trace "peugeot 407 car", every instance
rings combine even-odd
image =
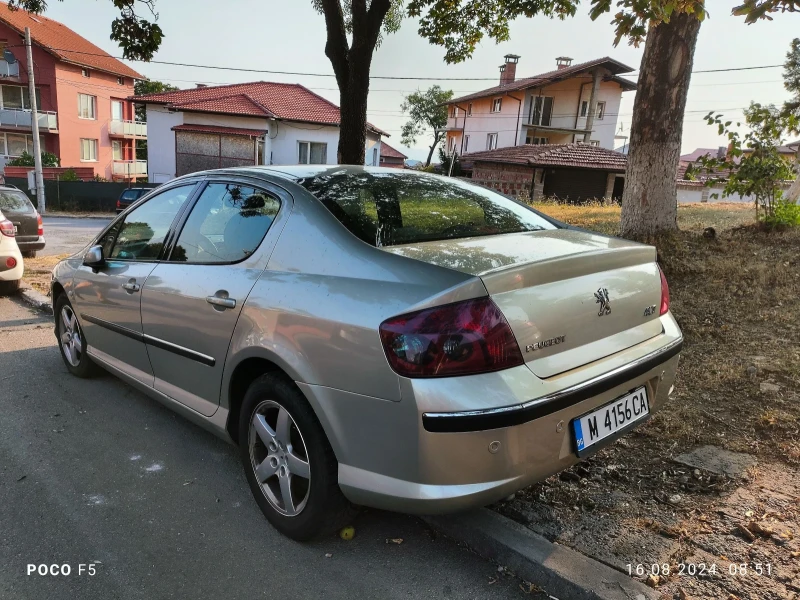
[[[88,376],[98,365],[203,426],[237,444],[250,489],[269,522],[285,534],[301,541],[336,529],[358,504],[409,513],[442,513],[491,503],[569,466],[643,422],[666,402],[673,383],[683,337],[669,310],[669,292],[652,247],[568,228],[505,196],[459,180],[410,171],[340,166],[275,166],[208,171],[178,178],[158,188],[117,217],[86,250],[58,264],[52,283],[56,334],[66,367],[76,376]]]

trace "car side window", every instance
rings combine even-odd
[[[246,259],[259,247],[280,208],[280,201],[275,197],[259,189],[232,183],[210,183],[203,191],[188,217],[170,257],[169,261],[196,263],[234,263]]]
[[[100,241],[104,248],[104,255],[111,259],[146,261],[157,261],[163,247],[165,238],[174,220],[181,208],[193,191],[195,184],[175,187],[153,197],[126,215],[123,221],[119,222],[103,236]]]

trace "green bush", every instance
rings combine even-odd
[[[8,166],[35,167],[35,161],[34,156],[24,151],[20,156],[6,163]],[[59,159],[55,154],[44,151],[41,155],[42,159],[42,167],[59,167]]]
[[[70,168],[63,172],[60,177],[60,181],[69,182],[80,181],[75,170]]]
[[[773,211],[771,215],[766,215],[763,219],[764,223],[771,227],[791,227],[800,226],[800,204],[795,203],[784,199],[777,199],[773,205]]]

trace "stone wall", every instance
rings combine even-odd
[[[528,166],[497,163],[476,162],[473,167],[472,180],[477,183],[514,197],[530,197],[532,181],[534,174],[534,169]],[[537,173],[536,187],[540,196],[543,183],[538,182],[541,178],[540,169],[536,169]],[[534,198],[538,197],[535,190]]]

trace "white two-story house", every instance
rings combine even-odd
[[[614,150],[619,110],[623,92],[636,90],[636,83],[619,76],[635,69],[607,57],[573,65],[570,57],[558,57],[556,70],[522,79],[515,79],[520,56],[509,54],[500,68],[500,82],[497,86],[454,99],[448,103],[447,146],[448,152],[467,153],[528,144],[564,144],[582,142]]]
[[[340,113],[338,106],[298,84],[255,82],[218,86],[199,85],[195,88],[131,97],[132,102],[146,105],[148,136],[148,176],[150,182],[161,183],[178,176],[206,169],[253,165],[336,164],[339,139]],[[379,165],[381,151],[381,137],[388,135],[368,122],[365,149],[365,165]]]

